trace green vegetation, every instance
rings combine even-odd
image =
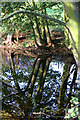
[[[68,108],[68,113],[66,113],[65,119],[72,119],[73,118],[80,119],[79,110],[80,110],[79,106],[79,102],[77,97],[72,97],[71,101],[70,99],[71,104],[71,108],[69,110]]]
[[[53,22],[50,22],[52,21],[45,19],[47,18],[41,18],[38,16],[39,17],[35,16],[34,16],[31,14],[27,14],[19,13],[21,14],[16,14],[8,19],[7,18],[4,22],[3,20],[2,28],[3,34],[2,32],[2,37],[7,35],[9,34],[14,35],[15,31],[18,34],[19,31],[23,32],[21,33],[25,33],[27,34],[29,30],[31,32],[31,36],[29,37],[34,37],[35,44],[39,47],[40,46],[45,46],[49,44],[50,42],[51,44],[51,30],[56,31],[62,30],[63,28],[62,26],[57,23]],[[8,3],[3,2],[2,5],[2,14],[1,12],[2,18],[5,17],[6,17],[11,13],[18,11],[25,10],[29,10],[44,15],[49,15],[51,17],[62,21],[63,19],[62,15],[63,10],[62,3],[49,2],[45,2],[39,3],[35,2],[32,0],[29,2],[23,2],[19,3],[15,2],[6,2]],[[18,39],[18,35],[17,36],[17,41]]]
[[[1,15],[2,23],[2,28],[0,32],[2,32],[2,37],[5,41],[7,35],[12,35],[13,37],[16,32],[16,38],[18,43],[18,36],[19,32],[24,33],[27,35],[26,41],[24,41],[22,48],[23,48],[27,47],[27,43],[29,43],[28,38],[30,41],[34,40],[35,44],[38,48],[42,48],[51,47],[52,45],[52,39],[51,32],[54,31],[62,31],[64,30],[63,26],[65,26],[70,34],[71,35],[70,31],[66,25],[67,24],[63,22],[63,6],[62,2],[58,3],[54,2],[35,2],[32,0],[29,1],[31,2],[2,2],[1,5],[2,11]],[[44,103],[49,104],[49,102],[46,102],[47,99],[50,94],[50,92],[54,93],[53,86],[54,85],[50,86],[52,91],[49,90],[49,93],[47,94],[47,90],[43,88],[44,86],[45,80],[50,62],[50,58],[45,57],[47,58],[46,59],[40,58],[37,57],[34,62],[32,69],[28,67],[28,68],[26,71],[26,69],[22,72],[22,69],[21,70],[18,74],[18,71],[16,74],[16,62],[14,62],[14,59],[13,59],[15,55],[12,53],[8,56],[10,60],[11,58],[10,66],[11,64],[10,68],[4,65],[3,66],[3,87],[4,91],[3,93],[6,97],[6,88],[7,90],[7,95],[11,93],[11,89],[8,88],[12,88],[13,90],[17,91],[16,93],[17,102],[20,105],[21,109],[20,108],[17,110],[23,110],[27,116],[30,109],[28,108],[31,107],[31,109],[34,105],[35,110],[40,107],[38,104],[41,102],[41,98],[44,102]],[[64,65],[64,71],[61,80],[60,90],[58,94],[59,95],[59,99],[57,101],[59,111],[56,114],[61,115],[64,115],[65,110],[63,101],[66,99],[65,94],[67,87],[67,82],[70,76],[70,72],[71,64],[68,63]],[[73,117],[80,118],[78,111],[79,109],[78,103],[78,99],[76,98],[72,98],[71,103],[71,107],[72,108],[68,109],[68,116],[66,113],[65,119],[72,119]],[[5,82],[5,76],[7,75],[4,71],[9,72],[10,72],[11,76],[12,76],[16,87],[13,89],[12,86],[6,83]],[[25,87],[25,91],[23,91],[21,90],[18,81],[19,79],[21,83],[23,81],[27,83],[27,87]],[[70,95],[72,92],[72,86],[76,79],[77,73],[76,74],[77,71],[78,70],[74,69],[76,72],[74,72],[74,76],[70,87]],[[36,88],[35,82],[38,76],[37,88],[35,92],[36,93],[35,98],[31,99],[32,95],[33,95],[34,87]],[[60,77],[60,74],[58,72],[57,75],[50,76],[53,78],[48,77],[48,81],[50,82],[50,80],[55,78],[55,80],[56,82],[59,75]],[[3,105],[5,109],[6,107],[6,111],[10,112],[9,109],[12,110],[10,105],[5,105],[5,101],[7,100],[3,100],[4,104]],[[15,95],[14,93],[12,99],[10,96],[9,98],[11,101],[11,103],[13,99],[15,102]],[[51,108],[47,107],[46,115],[48,112],[49,114]],[[28,93],[26,102],[26,104],[24,99],[27,92],[28,90]],[[26,72],[28,70],[29,74],[27,77],[22,73],[26,73]],[[10,77],[7,81],[7,82],[11,82],[12,80]],[[46,109],[46,105],[41,103],[40,105],[42,104],[42,108],[45,105],[45,107]],[[45,90],[44,95],[44,96],[42,96],[43,90]],[[17,69],[19,72],[20,67],[19,65]],[[48,73],[48,75],[51,74],[52,70]],[[24,111],[25,107],[25,103],[26,105],[26,111]],[[45,88],[49,87],[49,85],[48,84]],[[55,114],[54,111],[52,111],[53,113],[51,114]],[[70,98],[68,98],[68,101],[70,101]],[[28,103],[31,103],[30,105],[29,107]],[[25,62],[26,61],[23,61],[23,65]],[[9,14],[10,16],[8,20],[8,18]],[[53,101],[52,99],[51,103],[51,105]],[[77,106],[76,107],[74,106],[73,105],[73,104]],[[17,93],[18,94],[20,95],[17,96]],[[55,74],[54,70],[53,73]],[[26,80],[25,81],[25,76],[26,78]],[[20,114],[23,115],[23,114],[24,113]],[[46,51],[47,53],[47,48]],[[17,55],[16,58],[18,57]],[[66,104],[68,103],[67,101]],[[12,14],[13,12],[13,16]],[[39,71],[39,75],[38,73]],[[23,98],[23,102],[22,100]]]

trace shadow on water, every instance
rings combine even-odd
[[[64,61],[60,59],[57,60],[57,55],[55,59],[52,59],[52,55],[51,57],[44,56],[44,57],[39,56],[35,58],[33,58],[23,55],[16,54],[9,52],[6,57],[6,54],[3,55],[2,68],[2,74],[3,72],[2,81],[2,90],[3,96],[2,103],[3,115],[3,119],[7,118],[8,119],[12,119],[23,120],[32,119],[37,120],[35,119],[44,120],[50,119],[55,120],[63,120],[65,113],[65,108],[67,108],[67,105],[70,106],[69,101],[70,103],[71,96],[75,96],[75,95],[77,92],[76,88],[77,84],[76,82],[77,76],[77,67],[73,58],[69,56],[70,57],[64,60]]]

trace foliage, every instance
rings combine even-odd
[[[77,118],[80,119],[79,112],[79,105],[78,98],[76,97],[72,97],[71,101],[70,99],[71,104],[71,108],[69,110],[68,108],[68,112],[65,116],[65,119]]]
[[[54,29],[56,28],[57,30],[62,29],[57,23],[55,24],[54,22],[50,22],[50,20],[47,20],[43,18],[37,17],[35,17],[29,14],[29,15],[24,14],[20,13],[22,14],[17,14],[12,17],[9,19],[4,21],[2,25],[2,30],[4,35],[10,34],[14,35],[15,31],[19,31],[27,33],[28,30],[29,32],[29,30],[33,33],[32,38],[34,35],[34,39],[35,41],[38,37],[38,41],[40,37],[40,41],[41,43],[43,42],[44,44],[46,39],[46,45],[49,38],[51,41],[50,34],[50,30],[53,25],[58,27],[54,27]],[[32,2],[11,2],[7,3],[3,2],[2,5],[2,14],[1,12],[2,17],[6,16],[15,11],[20,10],[18,11],[23,10],[29,10],[34,11],[41,14],[46,15],[46,14],[58,19],[58,20],[62,20],[62,3],[57,3],[49,2],[51,3],[47,2],[37,3],[32,1]],[[35,27],[34,23],[35,25],[36,23],[36,28],[33,27]],[[42,36],[40,35],[42,32]],[[44,39],[45,37],[45,41]],[[36,34],[37,33],[39,34]]]
[[[2,29],[3,32],[7,34],[12,34],[13,35],[15,31],[16,28],[18,30],[16,31],[22,30],[23,33],[24,31],[27,32],[26,30],[28,30],[26,29],[30,30],[30,26],[28,17],[26,15],[20,14],[16,14],[18,15],[15,15],[9,19],[4,21],[2,25],[3,28]],[[3,16],[6,16],[13,12],[17,10],[22,10],[23,8],[21,7],[25,5],[25,3],[20,2],[22,3],[17,2],[19,3],[13,2],[11,3],[2,3],[2,13],[1,13],[3,18]]]
[[[50,9],[51,8],[47,8],[47,14],[50,15],[50,16],[55,18],[56,19],[63,21],[63,5],[61,1],[60,3],[54,6]],[[62,25],[60,25],[57,23],[50,21],[49,22],[50,28],[55,31],[59,31],[64,29]]]

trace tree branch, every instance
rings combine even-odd
[[[64,26],[65,26],[68,31],[68,32],[70,35],[73,42],[74,44],[74,40],[72,35],[69,29],[66,25],[66,23],[59,20],[46,15],[40,14],[33,11],[28,10],[22,11],[23,10],[19,11],[16,11],[12,13],[6,17],[5,17],[1,19],[0,18],[0,22],[3,22],[5,20],[9,19],[9,18],[14,16],[14,15],[22,13],[24,14],[27,13],[25,14],[30,14],[35,16],[39,16],[43,18],[45,18],[58,23]],[[75,48],[75,45],[74,46]]]
[[[33,11],[26,10],[24,11],[20,10],[22,11],[16,11],[12,13],[6,17],[5,17],[1,19],[0,18],[0,22],[4,22],[3,21],[8,19],[12,17],[17,14],[23,13],[24,15],[24,13],[29,14],[31,14],[35,16],[39,16],[43,18],[50,19],[50,20],[58,23],[62,25],[66,26],[66,23],[65,23],[61,21],[56,19],[49,16],[40,14]]]

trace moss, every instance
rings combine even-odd
[[[67,47],[73,48],[73,53],[76,60],[77,61],[79,53],[78,49],[80,40],[79,41],[80,37],[79,39],[78,34],[79,26],[78,28],[79,23],[78,18],[78,4],[80,3],[69,2],[65,2],[64,5],[64,11],[65,9],[64,17],[65,19],[63,20],[66,20],[67,24],[66,23],[67,26],[70,30],[73,37],[73,41],[70,37],[69,34],[66,33],[66,29],[65,32],[65,34],[66,38],[65,36],[66,40],[65,38],[66,44],[69,46]],[[65,18],[68,17],[68,19]],[[69,43],[70,40],[70,45]],[[68,38],[69,36],[69,40]]]

